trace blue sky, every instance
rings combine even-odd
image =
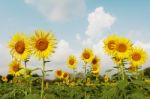
[[[144,46],[146,50],[150,50],[150,28],[149,30],[150,22],[149,20],[150,16],[150,1],[148,0],[105,0],[60,0],[62,1],[56,0],[15,0],[17,1],[11,0],[2,0],[0,4],[0,43],[4,50],[6,47],[8,42],[13,34],[17,32],[22,32],[27,34],[31,34],[37,29],[43,29],[49,31],[53,31],[57,37],[59,45],[63,44],[60,48],[64,50],[59,50],[57,54],[59,56],[61,52],[68,48],[70,53],[66,53],[65,57],[72,52],[77,53],[81,51],[83,47],[89,46],[93,46],[99,44],[100,40],[110,34],[115,33],[119,35],[125,36],[131,39],[131,40],[139,45]],[[112,20],[109,25],[106,23],[107,19],[104,18],[105,21],[106,27],[99,26],[98,23],[95,28],[100,28],[95,32],[99,32],[96,34],[89,34],[92,35],[99,35],[91,38],[86,32],[90,26],[90,21],[89,15],[94,12],[98,8],[100,8],[99,11],[103,11],[99,15],[103,14],[110,17],[108,18]],[[7,57],[11,57],[7,55],[6,61],[11,60]],[[0,50],[2,54],[7,53]],[[104,19],[97,18],[101,20],[97,22],[100,22]],[[56,10],[59,13],[55,13]],[[84,44],[85,41],[88,44]],[[8,65],[6,64],[0,64],[3,65]],[[95,15],[96,17],[96,12]]]

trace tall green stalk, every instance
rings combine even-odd
[[[120,66],[122,78],[122,80],[125,80],[125,75],[124,68],[125,66],[122,59],[122,64]]]
[[[27,60],[25,60],[24,63],[25,67],[25,71],[24,76],[26,80],[27,74]]]
[[[41,99],[43,99],[44,95],[44,85],[45,73],[45,67],[46,63],[44,58],[43,58],[42,71],[42,75],[41,88]]]

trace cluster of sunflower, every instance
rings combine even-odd
[[[10,52],[12,56],[12,61],[9,66],[9,73],[13,75],[14,76],[24,76],[26,78],[31,72],[31,70],[27,68],[27,62],[28,62],[30,57],[33,55],[38,58],[38,59],[43,61],[43,62],[42,66],[40,70],[42,71],[41,93],[41,98],[43,98],[44,90],[44,81],[46,73],[45,70],[45,66],[48,61],[47,60],[52,53],[54,53],[54,49],[56,48],[56,40],[53,33],[41,30],[37,30],[33,36],[29,37],[25,35],[22,33],[18,33],[14,34],[8,45]],[[24,66],[23,67],[22,62],[24,62]]]
[[[68,81],[68,80],[70,76],[68,72],[65,72],[60,69],[59,69],[55,71],[55,74],[57,78],[61,80]]]
[[[9,43],[8,47],[10,48],[10,52],[12,56],[12,60],[13,59],[9,66],[9,73],[13,75],[18,76],[21,74],[23,74],[24,70],[22,70],[23,66],[22,66],[21,62],[25,62],[26,63],[30,57],[32,55],[33,55],[41,60],[41,59],[43,60],[48,59],[49,55],[52,55],[50,54],[54,53],[54,49],[56,48],[56,40],[55,42],[56,38],[55,40],[54,35],[52,32],[49,32],[38,30],[36,32],[35,30],[35,35],[34,35],[30,37],[27,36],[22,33],[18,33],[14,34],[10,42]]]
[[[92,75],[97,77],[99,76],[100,68],[100,58],[93,53],[92,49],[88,48],[85,48],[81,54],[81,61],[82,59],[84,63],[83,67],[84,69],[85,79],[87,74],[88,70],[87,72],[88,65],[90,65],[90,73],[92,73]],[[66,62],[68,66],[72,71],[73,69],[73,78],[72,76],[73,79],[71,80],[75,81],[76,79],[76,69],[78,62],[77,57],[75,55],[72,55],[68,56],[68,57]],[[68,80],[70,76],[69,75],[69,74],[65,72],[64,74],[62,71],[63,70],[57,70],[56,73],[55,72],[57,78],[62,79]]]
[[[146,62],[147,56],[147,55],[143,48],[135,46],[130,40],[124,37],[122,37],[115,35],[111,35],[109,36],[105,39],[104,40],[104,48],[106,53],[111,56],[115,64],[122,69],[125,68],[126,63],[127,64],[129,64],[128,70],[132,72],[136,72],[141,66],[142,65]]]

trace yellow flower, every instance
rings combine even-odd
[[[120,38],[116,35],[111,35],[107,37],[103,42],[104,42],[104,46],[105,52],[109,54],[110,55],[114,55],[116,44],[117,41],[118,43],[118,38]]]
[[[104,74],[104,82],[108,82],[109,81],[109,77],[107,73],[105,76]]]
[[[59,70],[55,71],[55,74],[58,79],[62,79],[63,75],[63,73],[61,69],[57,69]]]
[[[15,75],[17,72],[18,74],[18,72],[21,68],[21,63],[16,60],[13,60],[9,65],[9,73],[13,75]]]
[[[122,63],[122,59],[121,59],[117,57],[114,57],[112,58],[114,63],[118,65]]]
[[[139,69],[138,68],[137,66],[130,65],[132,66],[129,66],[128,70],[131,72],[135,72]]]
[[[144,81],[149,84],[150,84],[150,79],[145,79]]]
[[[129,54],[132,48],[132,43],[130,42],[131,41],[126,38],[120,37],[118,40],[117,45],[116,43],[116,48],[115,52],[116,56],[120,59],[128,58],[129,56]]]
[[[64,80],[68,80],[69,78],[69,73],[65,72],[64,72],[62,77],[63,77]]]
[[[10,47],[10,52],[13,57],[13,58],[21,60],[27,60],[25,59],[29,58],[30,52],[30,44],[29,40],[24,34],[20,33],[16,33],[16,35],[15,33],[8,45],[9,49]]]
[[[97,63],[96,65],[92,65],[92,73],[95,74],[99,74],[100,70],[100,67]]]
[[[2,76],[1,79],[3,82],[7,82],[8,80],[6,76]]]
[[[146,62],[147,56],[146,52],[141,48],[134,47],[131,52],[130,55],[129,60],[131,64],[132,62],[132,65],[136,66],[140,66]]]
[[[81,55],[81,59],[86,63],[91,63],[92,60],[94,55],[93,54],[92,50],[88,48],[85,48]]]
[[[96,65],[100,63],[100,60],[98,56],[95,56],[92,60],[91,64],[94,65]]]
[[[48,58],[48,56],[52,54],[53,52],[54,54],[54,49],[56,48],[55,44],[56,46],[56,39],[54,38],[54,34],[51,32],[39,31],[35,31],[35,35],[31,37],[31,45],[33,54],[40,59],[47,58]]]
[[[75,69],[77,64],[77,60],[75,56],[74,55],[70,55],[67,60],[67,65],[70,67],[68,68]]]

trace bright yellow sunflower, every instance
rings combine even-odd
[[[81,55],[81,59],[86,63],[91,63],[92,60],[94,56],[93,51],[89,48],[85,48]]]
[[[109,54],[110,55],[114,55],[116,44],[117,41],[118,43],[118,39],[119,37],[118,36],[113,34],[113,35],[108,36],[103,42],[104,42],[104,46],[105,52]]]
[[[121,59],[117,57],[113,57],[112,59],[114,63],[118,65],[122,63],[122,59]]]
[[[63,77],[63,71],[60,69],[59,69],[55,71],[55,74],[58,79],[62,79]]]
[[[95,56],[92,60],[91,64],[94,65],[100,64],[100,58],[97,56]]]
[[[142,48],[134,47],[131,52],[129,56],[130,56],[129,59],[130,63],[131,63],[135,66],[140,66],[146,62],[147,58],[147,54],[146,53]]]
[[[77,60],[75,56],[74,55],[70,55],[67,60],[67,65],[70,67],[68,68],[75,69],[77,64]]]
[[[96,65],[92,65],[92,69],[91,67],[92,71],[92,73],[95,74],[99,74],[100,70],[100,67],[97,63]]]
[[[18,73],[18,72],[21,68],[21,63],[16,60],[13,60],[9,65],[9,73],[13,75],[19,74]]]
[[[68,80],[69,78],[69,73],[65,72],[64,72],[62,77],[64,80]]]
[[[110,75],[106,74],[104,76],[104,82],[108,82],[109,80],[109,76]]]
[[[118,57],[120,59],[124,59],[129,57],[129,54],[132,49],[132,45],[131,41],[126,38],[122,37],[121,36],[118,40],[118,41],[116,45],[115,51],[116,57]]]
[[[7,82],[8,80],[6,76],[2,76],[1,79],[3,82]]]
[[[137,66],[130,65],[132,66],[129,66],[128,71],[131,72],[135,72],[139,69],[138,68]]]
[[[21,33],[17,33],[15,34],[14,34],[11,40],[8,45],[9,49],[10,47],[10,52],[13,57],[14,58],[18,60],[27,60],[25,59],[29,58],[30,52],[30,43],[28,37]]]
[[[56,47],[56,39],[54,38],[54,34],[51,32],[42,31],[38,30],[39,31],[35,31],[35,35],[31,37],[31,41],[32,49],[33,54],[40,59],[47,58],[48,58],[48,56],[52,54],[53,52],[54,54],[54,50]]]

